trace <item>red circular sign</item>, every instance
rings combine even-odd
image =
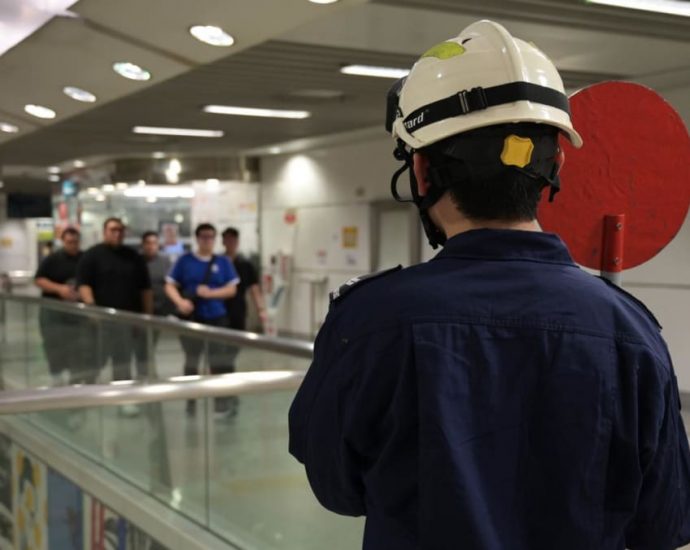
[[[655,256],[674,238],[685,220],[690,204],[690,138],[682,120],[672,107],[655,92],[643,86],[625,82],[609,82],[592,86],[577,93],[570,99],[572,122],[585,142],[579,151],[563,138],[561,145],[565,152],[565,163],[561,172],[561,189],[552,204],[545,198],[541,201],[538,218],[543,230],[558,233],[567,244],[575,260],[580,264],[593,269],[602,269],[604,218],[608,215],[625,214],[625,235],[622,268],[627,269],[640,265]]]

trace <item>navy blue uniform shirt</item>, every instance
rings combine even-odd
[[[290,452],[304,464],[315,495],[325,507],[342,515],[367,515],[363,546],[367,550],[667,550],[689,542],[690,459],[671,359],[654,318],[638,300],[577,268],[558,236],[528,231],[474,230],[452,237],[434,260],[356,285],[334,303],[316,341],[314,360],[290,410]]]

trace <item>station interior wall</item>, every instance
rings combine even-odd
[[[294,239],[274,240],[269,235],[278,231],[283,236],[289,232],[280,232],[280,227],[266,221],[277,219],[290,209],[294,209],[297,220],[291,231],[309,232],[310,228],[300,224],[304,212],[334,206],[344,209],[368,209],[374,201],[390,200],[390,177],[398,165],[392,156],[393,144],[383,132],[381,136],[357,142],[291,155],[275,155],[262,158],[261,215],[262,265],[266,270],[270,263],[270,256],[280,247],[284,253],[295,255]],[[646,303],[659,320],[673,359],[681,391],[690,392],[690,339],[688,335],[688,315],[690,311],[690,215],[670,245],[649,262],[624,273],[623,287]],[[298,334],[312,334],[328,311],[328,293],[350,278],[372,270],[372,262],[363,270],[332,269],[327,266],[316,268],[296,264],[278,320],[279,329]],[[690,120],[690,108],[683,112],[684,90],[667,97],[684,116],[687,125]],[[419,258],[423,261],[436,254],[422,237]],[[312,289],[310,278],[324,280],[323,284]],[[315,295],[315,306],[311,302],[312,291]],[[406,175],[400,184],[407,185]]]

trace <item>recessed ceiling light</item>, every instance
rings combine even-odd
[[[19,129],[16,125],[2,122],[4,123],[0,123],[0,131],[7,133],[16,133],[20,130]]]
[[[312,114],[308,111],[288,110],[274,109],[252,108],[235,106],[215,105],[207,105],[203,107],[203,111],[208,113],[230,115],[264,117],[278,118],[299,119],[307,118]]]
[[[59,182],[61,178],[60,177],[60,176],[56,174],[52,174],[47,178],[52,182]]]
[[[220,130],[213,130],[191,129],[183,128],[161,127],[136,126],[131,130],[137,134],[169,135],[178,136],[196,137],[217,138],[223,137],[224,132]]]
[[[61,170],[60,169],[58,166],[51,166],[47,168],[47,172],[51,174],[59,174]]]
[[[325,100],[332,99],[340,99],[345,96],[344,92],[340,90],[313,88],[315,89],[302,89],[293,91],[288,95],[304,98]]]
[[[600,4],[624,8],[684,16],[690,16],[690,5],[687,1],[671,0],[586,0],[587,3]]]
[[[409,69],[362,65],[349,65],[341,68],[340,72],[344,74],[362,76],[397,79],[409,75]]]
[[[85,164],[83,161],[79,160],[75,160],[73,163],[74,167],[77,168],[81,168],[85,166]]]
[[[195,25],[190,28],[189,33],[200,41],[213,46],[226,47],[232,46],[235,42],[233,37],[227,33],[221,28],[217,26],[207,25]]]
[[[96,96],[92,93],[80,88],[72,86],[67,86],[63,88],[63,92],[68,96],[73,99],[77,101],[89,103],[93,103],[97,100]]]
[[[151,73],[147,70],[133,63],[127,62],[117,62],[113,64],[113,70],[122,76],[131,80],[146,81],[151,78]]]
[[[29,114],[38,118],[47,119],[52,119],[56,117],[56,112],[50,108],[39,105],[33,104],[27,104],[24,108],[25,112]]]
[[[308,1],[315,4],[319,4],[323,5],[336,3],[339,0],[310,0]]]

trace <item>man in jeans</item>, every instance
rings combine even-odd
[[[229,327],[225,301],[236,294],[239,278],[231,262],[224,255],[215,255],[213,251],[217,233],[213,225],[205,223],[198,226],[195,231],[197,246],[196,252],[185,254],[179,258],[168,276],[165,289],[167,295],[174,304],[181,318],[216,327]],[[215,342],[208,342],[208,361],[211,374],[220,374],[232,372],[237,349]],[[198,373],[198,365],[204,345],[203,339],[190,337],[180,337],[185,356],[184,375],[193,375]],[[218,398],[215,402],[215,411],[221,416],[229,416],[236,413],[236,399]],[[189,414],[195,414],[195,401],[188,401],[187,410]]]

